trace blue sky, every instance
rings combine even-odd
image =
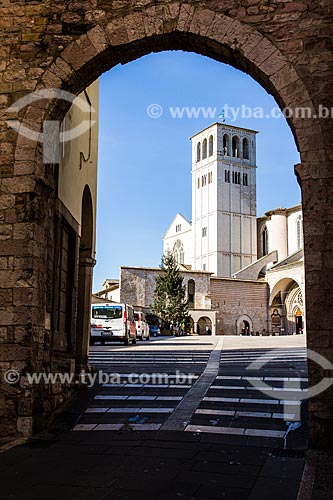
[[[277,106],[274,99],[251,77],[229,66],[203,56],[176,51],[149,55],[103,74],[100,81],[99,146],[97,214],[97,262],[94,273],[93,291],[99,291],[105,278],[118,278],[120,265],[147,266],[158,266],[162,255],[162,237],[178,211],[191,220],[191,146],[189,137],[216,121],[224,106],[262,108],[265,115]],[[230,116],[226,123],[259,131],[257,138],[257,215],[262,215],[265,211],[281,206],[291,206],[300,202],[300,191],[293,168],[299,157],[292,134],[284,118],[272,118],[238,117],[234,122]],[[170,108],[178,107],[211,107],[213,117],[204,117],[201,112],[197,118],[172,118]],[[158,104],[164,110],[160,118],[150,118],[146,110],[150,104]]]

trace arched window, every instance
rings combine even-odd
[[[228,134],[224,134],[223,137],[223,155],[228,156],[230,156],[230,138]]]
[[[202,159],[206,159],[207,157],[207,139],[205,139],[203,140],[202,155]]]
[[[195,281],[192,279],[191,278],[188,282],[188,305],[190,309],[192,309],[194,308],[195,300]]]
[[[249,142],[248,138],[244,138],[243,141],[243,158],[245,159],[249,159]]]
[[[297,249],[301,249],[303,246],[303,232],[302,221],[302,217],[300,216],[299,215],[296,222],[297,234]]]
[[[173,249],[173,254],[178,264],[184,264],[184,247],[182,242],[179,238],[175,243]]]
[[[268,231],[266,226],[265,226],[262,232],[262,248],[263,256],[268,254]]]
[[[239,157],[239,137],[237,136],[233,136],[232,139],[232,156],[235,157]]]
[[[210,135],[209,140],[209,156],[212,156],[213,154],[213,137],[214,136]]]
[[[197,144],[197,160],[196,160],[197,162],[201,160],[201,144],[199,141]]]

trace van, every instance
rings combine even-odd
[[[129,342],[136,345],[136,329],[133,306],[123,303],[117,303],[110,302],[106,303],[100,303],[92,304],[91,309],[91,326],[90,345],[94,345],[98,340],[103,346],[106,341],[118,341],[122,342],[126,345],[129,345]]]
[[[137,337],[138,339],[143,340],[148,340],[150,339],[150,335],[149,326],[146,320],[146,318],[145,313],[144,313],[140,311],[134,311],[134,316],[136,325]]]

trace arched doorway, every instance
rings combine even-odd
[[[38,58],[19,50],[6,50],[4,60],[9,72],[13,66],[22,68],[22,81],[13,83],[11,76],[3,87],[3,102],[14,102],[19,94],[38,88],[68,89],[75,94],[79,93],[103,72],[120,63],[125,63],[153,51],[177,49],[194,51],[233,65],[251,75],[267,90],[272,93],[281,107],[310,109],[315,114],[317,105],[330,102],[329,80],[325,69],[327,52],[316,50],[312,41],[317,32],[301,33],[303,41],[301,56],[294,43],[288,43],[289,34],[301,30],[299,21],[303,14],[295,11],[286,28],[281,16],[276,16],[275,9],[253,19],[241,2],[228,11],[215,2],[211,8],[179,2],[163,1],[153,6],[132,8],[132,4],[124,2],[123,9],[116,10],[111,2],[104,2],[95,16],[91,13],[90,21],[83,25],[80,13],[70,24],[58,24],[58,3],[51,3],[40,26],[40,35],[35,35],[34,43],[40,50]],[[10,195],[5,205],[12,213],[8,238],[20,232],[22,223],[30,225],[20,257],[32,260],[32,266],[27,272],[39,299],[37,307],[16,306],[16,312],[22,319],[20,324],[4,325],[34,332],[28,350],[33,345],[39,346],[33,360],[37,368],[45,355],[44,348],[49,350],[50,364],[54,356],[46,338],[40,343],[41,333],[51,323],[50,294],[54,278],[54,233],[53,229],[56,207],[57,166],[53,164],[45,168],[41,156],[41,147],[23,137],[7,132],[6,116],[1,117],[6,142],[0,162],[5,191],[9,189]],[[297,166],[297,174],[302,185],[305,238],[305,264],[309,283],[306,289],[306,296],[310,309],[307,315],[307,328],[312,348],[321,350],[321,340],[317,338],[317,329],[330,335],[329,328],[333,320],[332,311],[327,312],[325,296],[333,290],[333,279],[328,258],[322,259],[321,239],[326,245],[326,251],[330,250],[333,229],[325,224],[332,213],[330,183],[324,180],[331,177],[331,145],[332,125],[327,119],[324,128],[319,120],[291,116],[288,120],[301,154],[302,165]],[[62,118],[69,106],[67,102],[53,101],[44,106],[32,105],[22,122],[28,125],[32,112],[35,126],[42,132],[44,118],[51,120]],[[317,398],[321,401],[313,430],[323,442],[329,431],[329,418],[325,421],[320,417],[326,401],[324,396]],[[12,265],[11,280],[5,283],[9,296],[22,285],[22,272]],[[17,258],[12,241],[3,244],[2,256]],[[325,7],[315,13],[318,22],[325,30]],[[7,354],[4,361],[11,364],[16,361],[15,354]],[[22,365],[29,366],[32,360],[28,354]],[[17,40],[24,42],[17,24]],[[37,241],[39,246],[37,259],[33,249]],[[15,31],[15,22],[10,21],[9,30]],[[310,366],[310,380],[312,369],[315,380],[316,368]],[[332,348],[326,354],[333,358]],[[269,37],[264,36],[269,25]],[[14,353],[16,349],[8,349],[8,353]],[[7,215],[1,224],[7,224]],[[286,37],[281,36],[281,31],[285,31]],[[32,418],[30,414],[23,418]]]
[[[270,327],[270,332],[274,335],[289,335],[302,333],[305,329],[305,313],[303,292],[300,285],[293,278],[281,278],[275,285],[271,291],[269,305]]]
[[[192,317],[190,316],[189,315],[186,319],[185,324],[185,333],[191,334],[191,335],[195,333],[194,330],[194,321]]]
[[[207,317],[200,317],[197,323],[197,333],[200,335],[211,335],[212,333],[212,324],[211,320]]]
[[[243,321],[241,325],[241,333],[244,335],[249,335],[251,330],[250,329],[250,325],[248,321],[244,320]]]
[[[93,207],[91,193],[87,184],[84,189],[82,199],[81,222],[81,236],[79,246],[79,261],[78,284],[78,303],[76,343],[76,368],[77,372],[88,368],[88,356],[91,316],[90,311],[92,287],[92,273],[95,262],[93,255],[94,228],[93,225]]]
[[[302,334],[303,332],[304,325],[303,322],[303,314],[299,307],[298,307],[295,313],[295,328],[296,334]]]
[[[236,325],[236,334],[239,335],[250,335],[252,331],[253,334],[253,324],[252,320],[249,316],[245,315],[241,315],[237,320]]]

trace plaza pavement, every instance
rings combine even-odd
[[[31,439],[0,454],[0,499],[29,500],[115,500],[119,499],[250,500],[332,500],[332,456],[330,452],[306,452],[306,422],[285,440],[286,424],[277,417],[280,401],[265,395],[259,396],[255,385],[250,387],[247,366],[259,354],[269,359],[267,366],[256,372],[254,384],[266,378],[283,379],[269,381],[281,389],[286,379],[305,378],[304,336],[289,337],[194,337],[160,338],[128,348],[118,345],[95,346],[91,351],[91,360],[96,370],[122,374],[121,382],[82,389],[73,400],[62,409],[47,429]],[[128,383],[128,375],[133,372],[152,375],[157,372],[167,374],[167,384]],[[190,383],[176,384],[173,377],[178,369],[194,376]],[[282,360],[270,358],[271,349],[276,349],[284,355]],[[306,418],[306,411],[301,411],[301,418]]]

